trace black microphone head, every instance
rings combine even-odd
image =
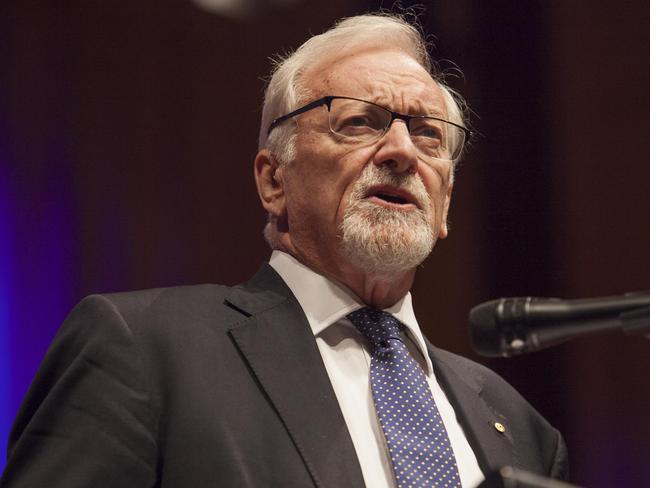
[[[503,356],[501,331],[497,319],[497,309],[502,300],[495,300],[483,303],[472,308],[469,314],[470,336],[473,349],[480,355],[490,357],[499,357]]]

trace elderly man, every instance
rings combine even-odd
[[[274,250],[270,260],[250,281],[234,288],[210,285],[91,296],[80,303],[66,320],[48,353],[16,421],[10,440],[10,455],[3,487],[122,487],[305,486],[338,487],[476,486],[488,471],[508,464],[548,476],[565,477],[566,457],[562,437],[504,381],[481,366],[430,345],[421,333],[409,295],[416,268],[447,233],[446,219],[452,191],[453,170],[468,134],[456,96],[436,76],[419,31],[399,17],[370,15],[346,19],[327,32],[312,38],[278,64],[267,89],[255,170],[258,193],[270,219],[264,234]]]

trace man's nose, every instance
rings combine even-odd
[[[397,173],[416,173],[418,162],[418,152],[410,136],[407,125],[403,120],[394,120],[390,127],[379,142],[380,146],[375,155],[374,162],[377,165],[386,165],[393,171]]]

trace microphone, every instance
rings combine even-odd
[[[508,357],[534,351],[555,345],[576,337],[618,328],[623,328],[626,333],[650,333],[650,291],[628,293],[624,295],[589,299],[566,300],[555,298],[518,297],[497,299],[480,304],[471,309],[469,316],[470,332],[473,348],[480,355],[491,357]]]
[[[479,484],[476,488],[581,488],[576,485],[570,484],[559,480],[547,478],[527,471],[509,466],[505,466],[497,470],[492,472],[487,475],[485,480]]]

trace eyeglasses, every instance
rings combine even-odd
[[[466,141],[472,133],[465,127],[437,117],[425,115],[406,115],[395,112],[375,103],[350,97],[336,96],[325,96],[287,114],[273,120],[269,127],[267,134],[284,121],[318,107],[325,105],[328,110],[329,129],[334,134],[351,143],[372,143],[384,136],[395,119],[403,120],[407,126],[412,142],[424,158],[453,161],[459,157]]]

